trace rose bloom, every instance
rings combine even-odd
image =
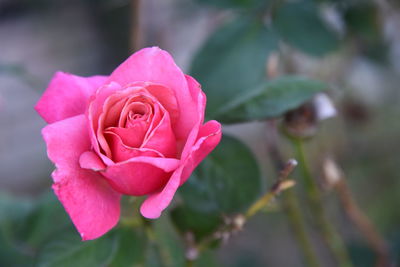
[[[168,53],[156,47],[142,49],[132,55],[108,76],[94,76],[86,78],[60,72],[56,73],[35,108],[48,124],[41,132],[47,145],[48,156],[57,168],[52,174],[54,182],[52,188],[74,223],[83,240],[94,239],[102,235],[116,225],[120,216],[120,199],[122,195],[140,196],[147,195],[140,209],[141,214],[147,218],[158,218],[163,210],[168,206],[177,190],[189,177],[194,169],[215,147],[219,143],[221,136],[221,126],[216,120],[203,124],[206,102],[206,97],[195,79],[182,73]]]

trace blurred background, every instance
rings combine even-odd
[[[23,244],[29,227],[14,235],[17,226],[7,219],[26,215],[16,212],[17,208],[28,212],[35,202],[44,200],[51,184],[50,174],[54,167],[47,158],[40,131],[45,124],[33,109],[55,71],[60,70],[82,76],[108,74],[138,48],[156,45],[170,52],[182,70],[198,79],[207,93],[211,109],[221,103],[218,94],[227,94],[217,89],[221,86],[235,84],[242,86],[250,85],[260,75],[276,77],[288,74],[299,74],[329,83],[332,89],[328,93],[336,109],[336,116],[317,123],[314,135],[305,144],[313,175],[323,177],[324,158],[328,156],[334,159],[343,171],[354,198],[388,243],[393,261],[400,259],[400,176],[399,172],[400,160],[400,3],[396,0],[317,0],[289,1],[259,0],[88,0],[0,0],[0,222],[3,236],[0,240],[0,257],[9,257],[1,266],[25,266],[23,262],[13,261],[20,255],[7,247],[8,239],[16,237],[25,254],[35,255],[35,248],[25,248]],[[279,211],[279,203],[273,203],[266,211],[252,218],[242,231],[234,236],[207,259],[208,266],[303,266],[300,253],[294,241],[284,214]],[[268,123],[262,121],[224,126],[224,131],[242,140],[256,156],[262,172],[264,189],[273,183],[277,173],[268,150],[269,137],[275,132]],[[329,213],[329,218],[338,225],[338,230],[344,237],[356,266],[374,266],[374,254],[366,243],[364,237],[345,215],[339,204],[336,193],[320,177],[319,182]],[[285,159],[294,157],[290,142],[282,135],[277,142]],[[313,237],[325,266],[334,266],[317,236]],[[258,17],[268,32],[263,33],[256,27],[240,23]],[[52,224],[52,211],[46,215],[40,215]],[[232,95],[247,88],[232,89]],[[61,205],[53,199],[50,205]],[[36,225],[41,225],[31,216]]]

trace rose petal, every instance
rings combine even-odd
[[[97,120],[98,124],[97,132],[96,133],[97,141],[105,155],[111,159],[111,150],[107,141],[104,135],[105,128],[112,126],[116,126],[120,115],[121,110],[128,100],[120,94],[115,93],[106,98],[101,108],[102,112],[99,116]],[[114,122],[114,125],[111,123]]]
[[[79,163],[79,159],[82,153],[90,149],[90,140],[88,134],[85,115],[78,115],[46,126],[42,131],[43,136],[47,145],[48,157],[56,164],[57,170],[52,173],[54,181],[53,189],[69,215],[77,229],[81,235],[83,240],[88,240],[96,238],[102,235],[115,226],[118,221],[120,214],[120,194],[117,193],[110,187],[102,176],[93,171],[80,168]]]
[[[130,159],[126,161],[117,163],[113,165],[108,166],[106,170],[102,174],[107,178],[114,189],[121,193],[131,195],[139,196],[152,193],[159,190],[166,184],[171,174],[179,165],[179,160],[170,158],[162,158],[139,156]]]
[[[196,144],[194,145],[190,154],[186,161],[185,166],[182,173],[181,180],[181,186],[188,179],[193,171],[206,156],[217,146],[221,139],[222,132],[221,131],[221,124],[213,120],[208,122],[201,126]]]
[[[172,130],[171,125],[169,114],[165,112],[163,117],[157,126],[144,141],[141,147],[155,150],[164,155],[164,157],[176,157],[177,148],[176,145],[176,140],[174,134]]]
[[[111,149],[112,153],[112,160],[115,162],[120,162],[128,160],[134,157],[142,156],[157,157],[164,157],[160,152],[150,149],[132,147],[125,144],[122,139],[121,136],[113,132],[106,132],[105,134]],[[120,133],[130,129],[117,128],[120,129]]]
[[[180,184],[181,174],[183,169],[183,165],[174,172],[168,182],[165,186],[161,192],[150,195],[148,197],[141,206],[140,211],[143,216],[150,219],[155,219],[159,217],[164,209],[168,207],[168,206],[172,200],[174,195]]]
[[[102,160],[106,163],[111,160],[107,160],[107,157],[101,155],[99,143],[97,136],[98,124],[99,115],[100,115],[103,109],[104,100],[113,93],[121,89],[121,87],[119,84],[111,82],[112,83],[106,84],[98,89],[89,102],[89,107],[87,112],[87,116],[89,121],[89,133],[94,150],[101,156]],[[105,138],[102,135],[101,138]]]
[[[191,94],[192,99],[197,99],[197,97],[200,91],[202,91],[201,88],[201,86],[199,82],[189,75],[186,75],[185,73],[185,78],[187,82],[190,94]]]
[[[111,188],[101,175],[93,171],[79,168],[72,169],[66,168],[61,171],[57,170],[52,175],[54,179],[60,181],[53,184],[52,188],[72,220],[83,240],[91,240],[100,237],[116,225],[120,216],[120,195]]]
[[[99,157],[95,152],[91,151],[87,151],[83,153],[82,153],[79,159],[79,163],[81,168],[94,170],[95,171],[104,170],[106,167],[102,160]]]
[[[84,115],[78,115],[46,126],[42,130],[42,134],[47,146],[47,153],[50,160],[56,164],[57,168],[71,167],[76,167],[79,161],[79,159],[82,153],[90,149],[90,140],[88,136],[88,132],[86,127],[87,121]]]
[[[158,102],[160,102],[162,106],[166,109],[169,114],[171,120],[171,124],[175,126],[179,118],[180,113],[177,102],[175,94],[172,90],[162,85],[148,83],[145,87],[148,92],[156,98]]]
[[[197,107],[198,111],[196,120],[196,124],[195,124],[190,132],[182,150],[181,156],[180,157],[182,161],[183,162],[184,162],[191,152],[192,148],[195,143],[196,142],[199,131],[204,119],[204,112],[206,104],[206,98],[205,94],[201,91],[199,91],[197,97]],[[178,147],[183,144],[178,143]]]
[[[124,144],[130,147],[136,148],[140,147],[143,142],[148,126],[145,122],[139,122],[134,125],[134,127],[130,128],[124,128],[114,127],[110,128],[104,133],[109,144],[111,144],[110,139],[111,137],[115,135],[119,136],[123,143]],[[114,148],[111,148],[111,151],[115,152],[115,145]]]
[[[38,102],[35,107],[36,110],[46,122],[51,123],[74,116],[82,114],[85,112],[90,96],[95,93],[96,89],[100,87],[106,81],[107,77],[103,76],[81,77],[66,73],[61,72],[57,72],[54,76],[46,90]]]
[[[169,88],[174,91],[178,103],[179,109],[185,111],[180,113],[179,119],[175,128],[176,139],[185,140],[196,121],[192,118],[197,118],[196,99],[192,99],[188,84],[184,75],[172,58],[167,52],[155,47],[151,48],[145,48],[137,52],[131,56],[115,70],[110,76],[109,81],[113,81],[117,82],[123,86],[136,81],[149,82],[157,83]]]

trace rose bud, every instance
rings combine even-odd
[[[189,177],[194,169],[219,143],[221,136],[221,125],[216,121],[204,122],[206,98],[197,81],[182,72],[168,53],[156,47],[142,49],[135,53],[113,71],[110,76],[96,76],[85,78],[61,72],[57,72],[35,108],[48,124],[42,131],[50,160],[55,163],[56,169],[52,174],[54,191],[72,220],[83,240],[90,240],[101,236],[117,224],[120,216],[120,199],[122,195],[139,196],[147,196],[140,208],[141,214],[147,218],[158,218],[163,210],[168,206],[177,190]]]

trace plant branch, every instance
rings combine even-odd
[[[341,204],[345,212],[354,225],[357,227],[368,243],[377,256],[376,267],[383,267],[390,266],[389,251],[385,240],[379,233],[372,222],[369,219],[363,212],[355,200],[347,183],[343,172],[339,168],[333,160],[327,159],[324,163],[325,178],[329,185],[333,186],[338,195]]]
[[[294,186],[295,182],[292,180],[286,180],[297,164],[297,160],[291,159],[286,163],[285,167],[281,170],[278,178],[276,183],[272,186],[270,190],[266,193],[249,208],[245,214],[246,219],[247,219],[253,216],[258,212],[264,207],[270,203],[275,197],[283,191]]]

